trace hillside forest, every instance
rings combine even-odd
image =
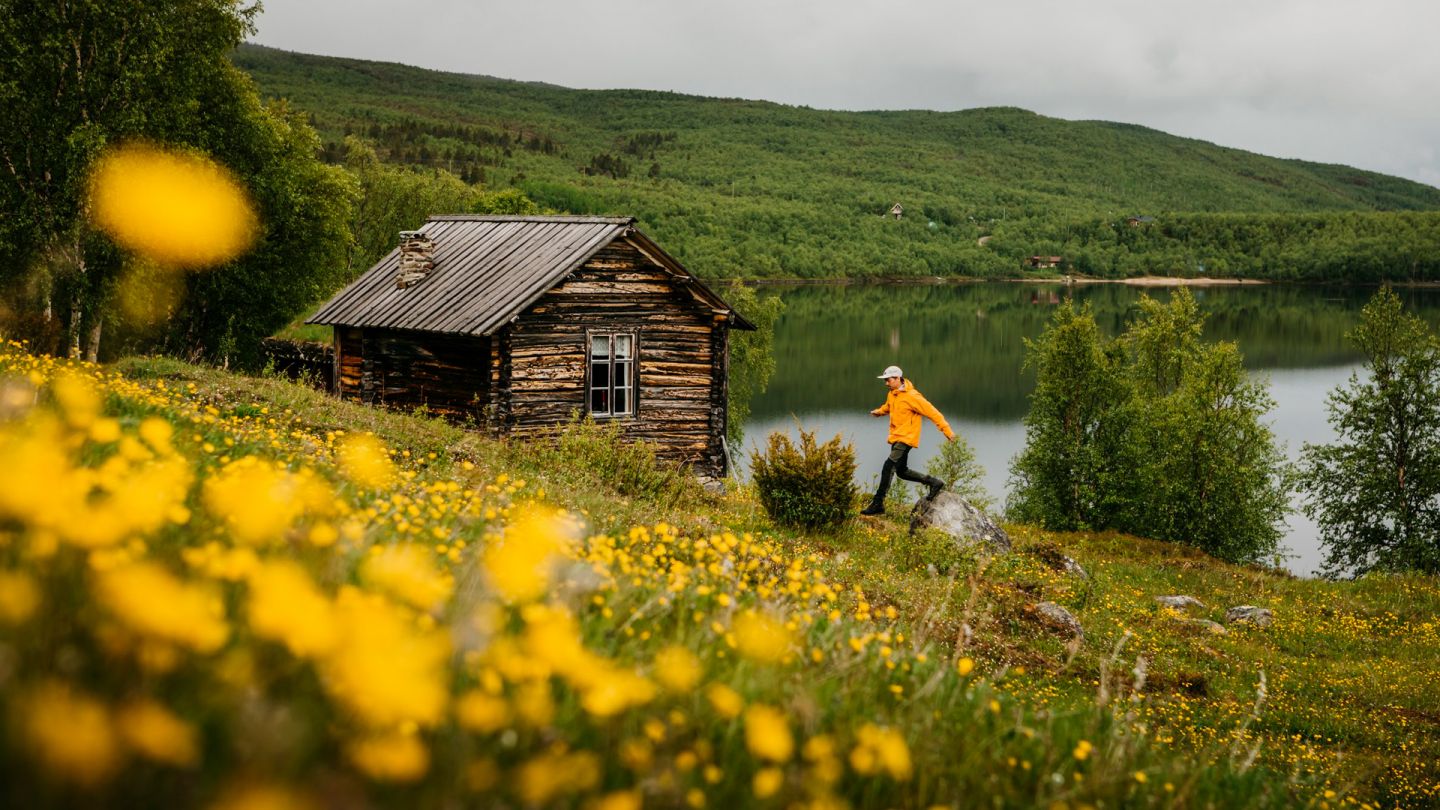
[[[1272,158],[1122,123],[1058,120],[1015,108],[848,112],[646,91],[587,91],[356,60],[304,55],[244,44],[232,57],[267,97],[288,99],[320,133],[322,159],[344,164],[359,143],[385,163],[498,191],[518,190],[543,209],[579,214],[629,215],[699,275],[712,278],[873,279],[929,276],[1002,278],[1075,274],[1111,278],[1158,275],[1357,282],[1434,280],[1440,272],[1440,189],[1344,166]],[[1060,258],[1055,267],[1028,267],[1031,256]],[[358,258],[363,265],[389,244],[383,240]]]

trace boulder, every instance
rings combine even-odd
[[[1070,633],[1077,638],[1083,638],[1083,630],[1078,620],[1066,609],[1055,603],[1046,601],[1035,604],[1035,611],[1044,623],[1055,629]]]
[[[1272,610],[1249,605],[1230,607],[1226,612],[1225,617],[1226,622],[1231,624],[1240,623],[1249,623],[1259,627],[1268,626],[1273,620]]]
[[[1228,632],[1224,626],[1211,620],[1205,619],[1187,619],[1184,623],[1202,628],[1213,634],[1222,635]]]
[[[1043,562],[1052,569],[1064,573],[1076,576],[1081,579],[1088,580],[1088,572],[1075,560],[1062,552],[1057,546],[1047,543],[1043,543],[1021,548],[1022,552],[1035,557]]]
[[[941,491],[933,500],[921,499],[913,509],[910,526],[912,535],[923,528],[936,528],[951,536],[960,545],[967,548],[977,544],[982,544],[992,551],[1003,553],[1011,552],[1012,544],[1008,534],[980,510],[955,493]]]
[[[1204,604],[1199,600],[1191,596],[1185,595],[1167,595],[1155,597],[1155,601],[1166,607],[1170,607],[1178,610],[1182,610],[1189,607],[1196,607],[1205,608]]]

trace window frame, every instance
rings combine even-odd
[[[585,383],[584,392],[586,413],[597,419],[634,419],[638,414],[638,386],[639,340],[638,329],[587,329],[585,337]],[[627,385],[618,386],[614,384],[614,368],[617,362],[616,353],[616,337],[628,337],[630,344],[630,356],[622,361],[628,365]],[[603,389],[595,385],[594,375],[597,359],[594,352],[595,340],[604,337],[608,340],[608,357],[599,361],[605,365],[607,384]],[[629,391],[627,410],[616,412],[613,408],[616,390]],[[611,408],[598,412],[594,407],[594,393],[601,390],[606,391],[606,399]]]

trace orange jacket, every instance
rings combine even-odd
[[[929,418],[948,439],[953,439],[954,433],[941,413],[906,380],[898,389],[889,391],[885,404],[872,413],[879,415],[890,414],[888,443],[902,442],[913,448],[918,447],[922,425],[922,417]]]

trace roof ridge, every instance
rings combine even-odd
[[[600,224],[633,225],[637,219],[633,217],[617,217],[566,215],[503,215],[481,214],[457,214],[453,215],[431,215],[427,221],[511,222],[527,222],[577,224]]]

